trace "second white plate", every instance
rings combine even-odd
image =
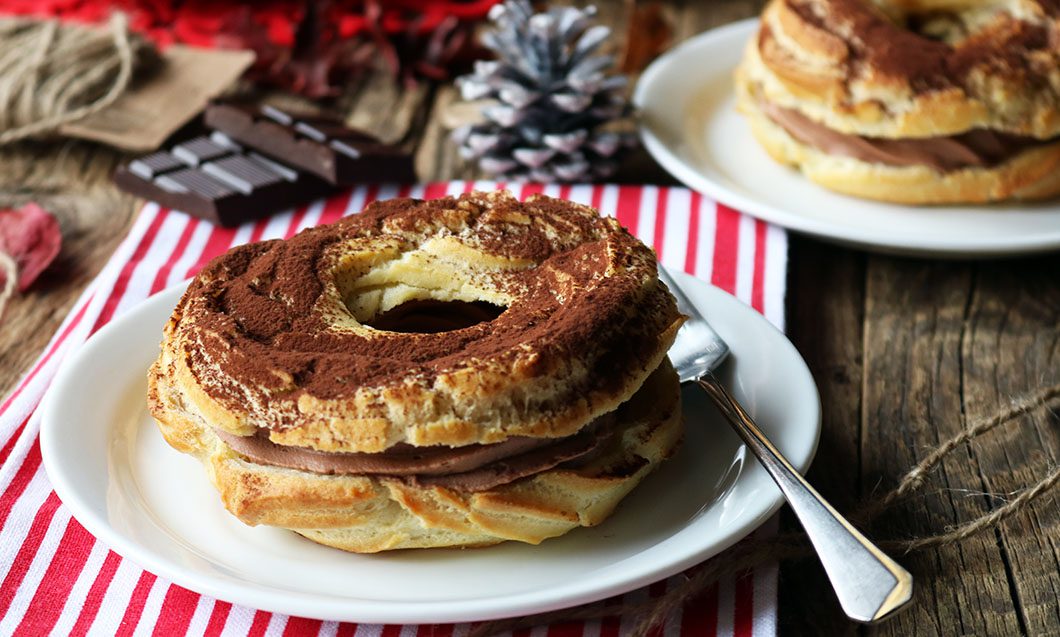
[[[1028,204],[1003,203],[995,205],[914,207],[863,200],[834,193],[812,183],[795,170],[776,163],[756,142],[745,119],[736,110],[732,75],[743,54],[744,47],[757,28],[757,20],[746,20],[693,37],[657,59],[640,77],[633,99],[641,114],[641,136],[648,151],[668,171],[682,182],[732,207],[790,229],[863,248],[895,253],[942,257],[1010,255],[1060,249],[1060,202]]]
[[[168,447],[145,408],[146,370],[157,354],[162,328],[183,290],[184,285],[161,292],[103,328],[63,366],[45,401],[41,435],[42,458],[57,494],[86,529],[127,559],[186,588],[232,602],[276,612],[322,619],[382,623],[456,622],[535,613],[583,603],[628,591],[672,574],[720,552],[761,525],[783,502],[779,491],[705,399],[692,388],[683,397],[688,432],[682,450],[627,498],[613,517],[597,528],[578,530],[535,547],[513,543],[477,550],[418,550],[359,556],[317,545],[285,530],[246,526],[225,511],[199,462]],[[690,294],[735,352],[723,371],[727,383],[782,451],[799,467],[807,467],[817,445],[820,423],[818,393],[806,365],[791,344],[760,315],[727,294],[691,277],[681,276]]]

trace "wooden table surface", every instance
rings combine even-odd
[[[1060,380],[1060,260],[1056,256],[992,261],[935,261],[861,253],[800,236],[792,236],[787,310],[789,335],[810,365],[821,391],[824,418],[822,440],[809,479],[843,512],[888,488],[931,447],[960,430],[969,421],[997,413],[1011,399]],[[780,575],[780,628],[784,635],[838,635],[864,633],[887,635],[1060,635],[1060,501],[1054,490],[1002,527],[976,535],[956,545],[897,557],[917,577],[913,607],[878,628],[858,627],[844,620],[818,564],[813,559],[782,564]],[[129,227],[138,203],[113,189],[107,176],[123,156],[106,148],[70,141],[0,148],[0,206],[35,200],[60,215],[66,239],[61,257],[28,294],[11,302],[0,329],[0,393],[6,394],[46,343],[85,285],[94,277]],[[930,477],[927,489],[865,530],[874,538],[903,538],[934,533],[998,507],[1060,462],[1060,435],[1056,414],[1040,410],[955,452]],[[476,177],[476,173],[456,158],[441,119],[457,96],[448,84],[401,91],[379,75],[357,82],[339,102],[349,121],[416,148],[419,176],[426,180]],[[660,3],[674,43],[713,26],[755,15],[761,6],[757,0]],[[657,3],[601,3],[601,19],[616,26],[615,48],[623,45],[631,13]],[[641,152],[627,161],[620,178],[627,182],[674,183]]]

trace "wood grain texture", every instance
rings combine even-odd
[[[931,448],[971,423],[998,413],[1013,399],[1060,380],[1060,279],[1057,260],[1045,258],[990,262],[936,262],[875,256],[852,258],[847,251],[796,238],[793,242],[789,298],[789,333],[808,361],[821,390],[824,416],[821,445],[809,478],[840,510],[849,512],[888,489]],[[1057,539],[1060,535],[1060,510],[1055,493],[1042,498],[1005,525],[945,548],[896,556],[917,578],[913,607],[874,629],[846,622],[815,560],[781,565],[780,622],[784,634],[977,635],[1047,635],[1060,633]],[[1057,414],[1041,409],[954,450],[923,488],[865,530],[876,539],[903,539],[937,533],[993,510],[1056,467],[1060,441]],[[785,528],[798,528],[791,516],[784,516]]]
[[[973,420],[994,414],[1012,398],[1060,380],[1060,261],[1056,257],[982,262],[939,262],[868,255],[804,238],[792,237],[787,328],[820,385],[824,418],[820,448],[808,478],[842,511],[850,511],[890,486],[929,449]],[[814,558],[781,565],[779,626],[782,635],[1060,635],[1060,503],[1053,492],[1001,528],[947,548],[898,557],[916,576],[915,606],[892,621],[875,628],[858,627],[844,619],[819,565]],[[0,328],[0,393],[6,393],[48,340],[78,294],[98,271],[128,229],[136,203],[110,187],[109,174],[122,156],[97,145],[28,144],[0,151],[0,205],[18,204],[31,199],[60,214],[65,240],[62,256],[27,296],[14,300]],[[1055,414],[1040,409],[955,451],[920,492],[865,529],[873,538],[892,539],[932,533],[994,509],[1060,461],[1060,424]],[[399,89],[382,74],[357,80],[335,104],[349,123],[413,148],[421,180],[479,178],[477,171],[459,159],[442,116],[458,96],[450,85],[424,85],[412,91]],[[757,14],[761,0],[628,0],[601,4],[600,19],[614,28],[616,53],[630,32],[628,19],[638,8],[657,3],[676,43],[711,27]],[[636,152],[625,161],[616,179],[623,182],[674,183],[644,152]],[[785,515],[781,525],[793,529],[797,523]]]
[[[992,416],[1012,399],[1035,387],[1060,382],[1060,294],[1056,293],[1060,274],[1060,260],[1053,258],[974,264],[961,341],[961,398],[966,421]],[[1038,502],[1014,522],[1000,528],[993,536],[1004,567],[1017,625],[1023,634],[1060,634],[1060,500],[1056,493]],[[970,497],[978,499],[984,508],[994,508],[1060,463],[1060,420],[1055,412],[1040,410],[972,443],[969,452],[980,483],[972,485]]]
[[[0,149],[0,207],[11,207],[34,201],[55,215],[60,222],[63,235],[62,249],[55,261],[25,294],[15,294],[0,320],[0,394],[6,395],[43,349],[83,290],[97,274],[129,228],[135,208],[135,200],[119,192],[110,184],[110,175],[124,155],[93,143],[68,141],[52,143],[24,143]]]
[[[861,386],[863,376],[862,333],[864,318],[865,255],[794,236],[790,245],[789,261],[787,323],[789,337],[804,357],[818,385],[822,408],[822,432],[815,460],[806,478],[840,511],[850,511],[861,502],[861,477],[859,473]],[[783,635],[849,635],[856,633],[856,626],[845,619],[831,591],[823,570],[814,558],[782,565],[779,580],[780,628]],[[782,510],[782,528],[795,530],[799,524],[787,508]]]
[[[861,436],[861,476],[863,484],[878,482],[887,489],[930,448],[955,434],[964,426],[961,393],[963,330],[972,287],[972,268],[967,265],[870,257],[867,270]],[[1019,634],[1019,625],[1008,592],[1004,561],[993,537],[982,534],[955,546],[913,554],[903,561],[917,580],[914,606],[882,628],[882,632],[899,635]],[[905,537],[935,532],[985,513],[985,502],[956,489],[979,489],[978,468],[965,449],[959,449],[941,465],[937,482],[881,520],[872,530],[874,536]]]

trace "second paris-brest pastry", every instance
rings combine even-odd
[[[149,406],[169,444],[200,459],[227,509],[244,522],[287,528],[319,543],[361,553],[403,548],[486,545],[512,539],[532,543],[605,520],[622,498],[678,446],[682,432],[677,376],[665,357],[682,319],[668,290],[658,281],[654,253],[612,220],[587,207],[538,195],[523,203],[500,191],[427,201],[400,199],[377,203],[330,226],[309,229],[286,241],[269,241],[238,247],[212,261],[192,282],[165,328],[161,352],[149,375]]]
[[[809,179],[841,193],[894,202],[928,204],[1046,198],[1060,194],[1060,4],[1055,0],[956,0],[772,0],[762,15],[759,31],[749,44],[736,76],[739,108],[749,118],[755,137],[776,160],[798,167]]]

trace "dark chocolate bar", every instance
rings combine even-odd
[[[310,201],[333,190],[330,184],[314,176],[296,170],[244,148],[223,133],[215,132],[209,137],[199,137],[176,145],[167,151],[161,151],[135,160],[115,173],[114,181],[123,190],[156,202],[163,206],[183,211],[221,225],[232,226]]]
[[[222,132],[240,143],[318,176],[333,184],[343,186],[359,183],[390,182],[408,183],[416,181],[412,155],[396,146],[382,143],[370,134],[346,127],[336,119],[295,115],[270,106],[256,107],[221,103],[210,105],[205,111],[205,122],[207,126]]]

